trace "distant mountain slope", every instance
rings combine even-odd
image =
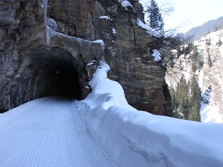
[[[193,39],[193,40],[197,40],[205,35],[206,33],[215,31],[216,29],[217,28],[223,24],[223,16],[215,20],[211,20],[207,22],[200,26],[195,27],[189,30],[189,31],[185,33],[185,37],[194,36]]]

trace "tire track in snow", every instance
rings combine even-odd
[[[0,120],[0,167],[16,167],[20,166],[25,167],[36,167],[41,166],[59,167],[80,166],[84,167],[99,166],[112,166],[106,159],[103,153],[94,141],[90,138],[77,113],[71,106],[73,100],[66,100],[58,98],[44,98],[32,101],[1,115]]]

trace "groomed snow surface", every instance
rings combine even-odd
[[[223,124],[201,123],[176,119],[163,116],[156,116],[143,111],[139,111],[128,105],[122,88],[118,83],[107,78],[107,72],[110,68],[105,62],[101,61],[101,65],[97,70],[93,78],[90,82],[93,90],[85,100],[79,101],[67,100],[54,97],[35,100],[0,115],[0,167],[34,167],[38,166],[61,167],[84,167],[86,166],[93,167],[99,166],[136,167],[223,167]]]
[[[104,166],[112,166],[106,158],[102,150],[90,137],[86,129],[80,120],[76,110],[72,106],[74,100],[65,100],[61,98],[52,97],[54,98],[44,98],[32,101],[10,111],[0,115],[0,167],[81,167]]]

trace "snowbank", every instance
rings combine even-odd
[[[162,34],[161,34],[155,30],[153,29],[149,26],[145,24],[138,18],[137,19],[137,25],[142,28],[148,31],[147,32],[147,33],[153,36],[158,38],[162,36]]]
[[[166,166],[173,167],[183,167],[194,166],[198,167],[223,166],[223,161],[222,157],[223,153],[223,124],[207,124],[195,122],[176,119],[163,116],[156,116],[143,111],[138,111],[129,105],[126,100],[123,89],[117,82],[109,80],[107,77],[107,72],[110,68],[105,62],[101,62],[101,66],[96,71],[90,84],[93,89],[92,93],[84,100],[74,102],[74,106],[77,110],[90,135],[106,153],[107,158],[114,162],[116,166],[143,166],[162,167]]]

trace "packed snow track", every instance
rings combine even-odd
[[[146,112],[137,110],[129,105],[125,98],[124,91],[120,84],[107,78],[107,73],[110,68],[104,61],[100,61],[100,68],[97,69],[92,80],[88,83],[92,86],[92,91],[84,100],[78,101],[61,98],[51,97],[39,99],[29,102],[19,107],[0,115],[0,167],[102,167],[107,167],[111,166],[118,167],[223,167],[223,124],[203,123],[183,120],[162,116],[153,115]]]
[[[88,134],[79,117],[72,106],[73,101],[61,98],[51,97],[53,98],[44,98],[32,101],[5,113],[6,114],[0,114],[0,167],[36,167],[38,166],[43,167],[71,167],[80,166],[84,167],[91,166],[111,166],[102,150]]]

